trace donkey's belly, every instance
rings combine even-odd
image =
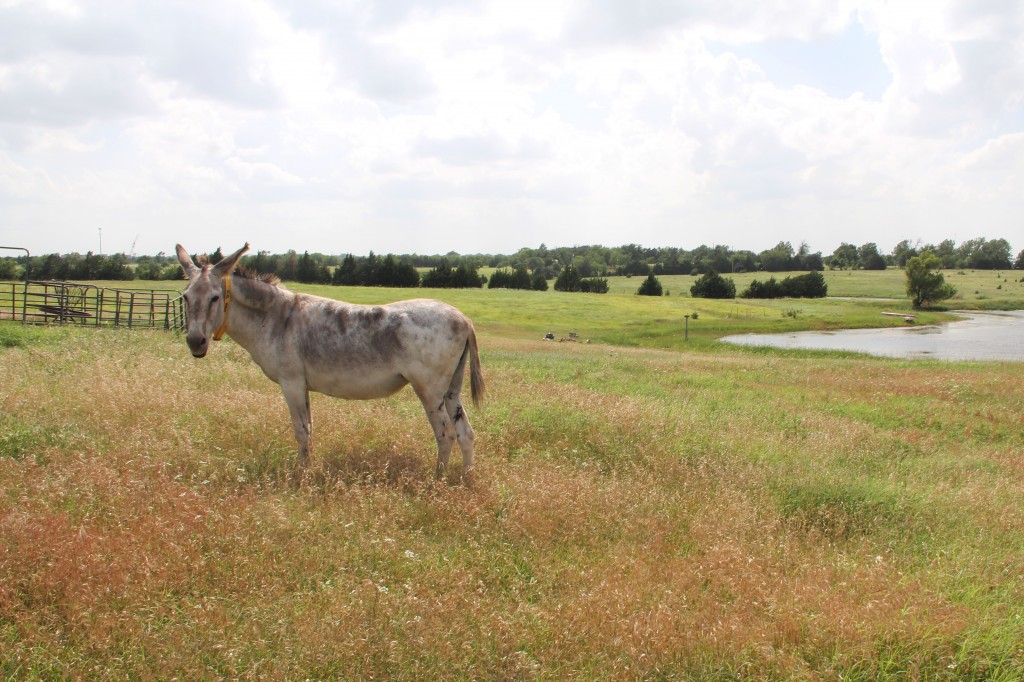
[[[402,388],[408,383],[403,376],[395,374],[362,377],[341,376],[329,377],[315,377],[307,376],[307,386],[314,391],[339,398],[361,400],[383,398],[393,394]]]

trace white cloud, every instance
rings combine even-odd
[[[783,239],[829,252],[841,241],[890,246],[902,238],[971,237],[985,225],[1024,248],[1024,233],[1008,215],[1020,211],[1020,135],[1024,133],[1024,10],[1013,5],[946,0],[926,6],[870,0],[760,3],[580,0],[506,2],[495,0],[304,2],[249,0],[133,3],[95,0],[87,2],[6,3],[0,14],[0,241],[32,241],[33,252],[90,248],[94,227],[141,235],[136,251],[155,252],[180,239],[204,249],[250,240],[256,248],[338,251],[510,251],[537,243],[669,244],[692,248],[705,241],[761,250]],[[829,69],[829,60],[864,59],[865,69]],[[792,62],[819,58],[817,68]]]

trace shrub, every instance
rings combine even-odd
[[[827,296],[827,286],[821,272],[811,272],[803,275],[788,277],[784,279],[781,285],[785,296],[790,297],[818,298]]]
[[[571,292],[600,293],[607,293],[609,289],[608,279],[599,277],[585,278],[580,276],[579,272],[573,265],[569,264],[561,272],[555,282],[554,287],[556,291]]]
[[[456,268],[452,268],[447,259],[443,259],[439,265],[422,276],[422,286],[429,288],[482,288],[483,282],[475,266],[461,264]]]
[[[650,274],[640,286],[637,292],[638,295],[647,296],[663,296],[663,291],[662,285],[660,282],[655,276],[654,274]]]
[[[783,297],[782,288],[778,282],[774,277],[770,277],[767,281],[753,280],[745,290],[740,295],[741,298],[763,299],[771,299]]]
[[[533,288],[533,282],[526,268],[522,266],[517,266],[514,270],[500,269],[494,272],[491,276],[488,282],[488,288],[496,288],[528,290]]]
[[[578,291],[581,278],[577,270],[570,264],[565,266],[556,279],[554,286],[555,291],[571,292]]]
[[[735,284],[733,280],[724,278],[715,270],[709,270],[706,274],[698,278],[691,288],[690,293],[694,297],[720,299],[735,298],[736,295]]]
[[[597,293],[601,294],[609,292],[609,284],[607,278],[594,277],[580,279],[578,291],[586,293]]]
[[[915,308],[930,303],[938,302],[956,296],[957,290],[953,286],[945,282],[942,273],[938,271],[941,266],[941,261],[932,251],[928,250],[920,255],[909,259],[906,265],[906,290]]]
[[[782,298],[817,298],[827,296],[827,288],[823,275],[819,272],[813,272],[803,275],[787,277],[778,283],[773,276],[764,282],[754,279],[747,288],[740,294],[741,298],[767,299]]]

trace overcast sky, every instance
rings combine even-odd
[[[102,252],[171,253],[177,241],[193,251],[232,250],[249,240],[254,250],[342,253],[511,253],[523,247],[587,244],[695,247],[718,244],[759,251],[783,240],[828,254],[842,242],[876,242],[884,253],[899,241],[1006,237],[1015,253],[1024,247],[1024,6],[1020,0],[781,0],[527,0],[249,1],[0,0],[0,245],[28,247],[34,254],[93,250]]]

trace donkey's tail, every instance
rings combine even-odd
[[[469,333],[469,337],[467,342],[470,360],[471,396],[475,407],[479,407],[485,393],[485,385],[482,373],[476,336],[475,331],[471,328]]]

